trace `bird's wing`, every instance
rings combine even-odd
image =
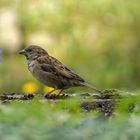
[[[63,77],[70,79],[74,79],[79,81],[84,82],[84,81],[81,77],[76,74],[71,70],[65,66],[59,61],[55,58],[50,56],[45,58],[43,58],[41,57],[37,59],[40,61],[41,64],[42,62],[41,66],[44,71],[51,72],[55,74],[57,74]]]
[[[57,72],[61,74],[63,76],[70,79],[76,79],[74,80],[84,81],[81,77],[76,74],[71,70],[65,66],[59,61],[53,57],[50,58],[53,60],[53,64],[55,65],[53,65]]]
[[[52,66],[49,59],[47,58],[49,57],[44,56],[40,56],[42,57],[37,58],[38,63],[41,68],[42,71],[49,72],[53,74],[54,73],[55,75],[56,72],[54,68]]]

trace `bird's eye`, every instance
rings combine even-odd
[[[28,52],[31,52],[32,50],[33,49],[28,49]]]

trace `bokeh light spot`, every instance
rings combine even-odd
[[[36,84],[32,82],[27,82],[29,83],[25,83],[22,88],[22,90],[23,92],[28,94],[32,94],[38,91],[38,89],[37,84]]]

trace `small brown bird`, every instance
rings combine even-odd
[[[56,90],[60,90],[60,94],[62,91],[71,87],[84,86],[88,87],[96,91],[97,92],[101,93],[101,91],[97,89],[97,88],[85,82],[84,79],[83,79],[68,68],[55,58],[49,55],[44,49],[39,46],[33,45],[30,46],[20,51],[19,53],[25,55],[27,59],[28,64],[28,68],[29,70],[36,79],[42,83],[50,87],[53,87],[54,89],[45,95],[47,96],[49,95]]]

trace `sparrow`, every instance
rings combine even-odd
[[[59,94],[64,90],[73,87],[84,86],[92,89],[99,93],[101,93],[102,92],[95,87],[89,84],[82,78],[59,61],[55,58],[49,55],[48,52],[39,46],[35,45],[30,45],[30,46],[20,51],[19,54],[21,54],[25,56],[27,60],[28,68],[28,69],[35,78],[39,81],[45,85],[53,88],[53,90],[47,93],[46,96],[50,95],[52,93],[56,90],[60,90],[59,93]]]

